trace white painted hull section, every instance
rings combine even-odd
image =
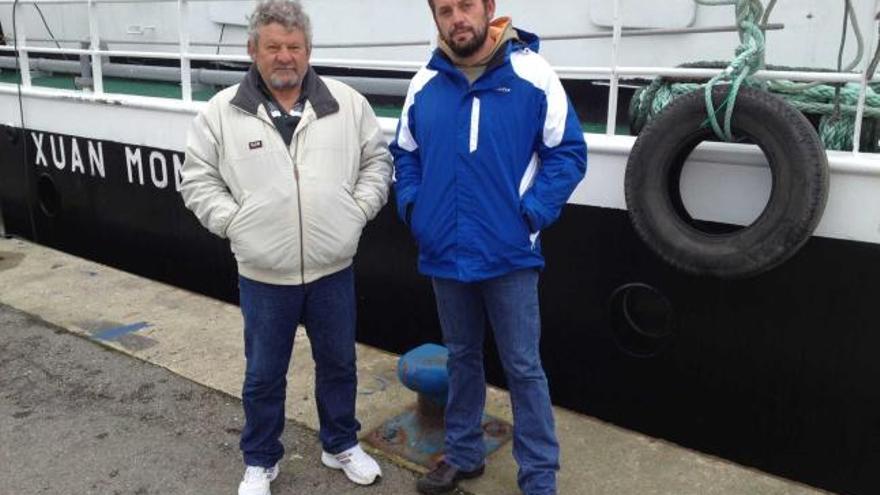
[[[25,127],[34,131],[75,136],[93,140],[106,140],[179,152],[185,149],[187,131],[194,114],[204,103],[185,104],[161,98],[123,96],[97,99],[84,93],[34,88],[23,92]],[[682,188],[685,203],[694,218],[742,225],[747,224],[757,216],[769,195],[770,175],[763,156],[757,147],[722,143],[704,143],[694,152],[683,173]],[[831,169],[829,200],[823,218],[815,232],[818,236],[880,244],[880,155],[828,152]],[[586,177],[573,194],[569,203],[625,210],[624,178],[627,159],[635,137],[586,134],[589,150],[589,165]],[[0,84],[0,124],[21,127],[16,86]],[[387,139],[391,139],[398,123],[395,119],[380,119]],[[126,174],[126,163],[108,164],[106,168],[119,167],[118,174]],[[156,187],[147,179],[142,187]],[[33,137],[29,137],[29,145],[37,144]]]

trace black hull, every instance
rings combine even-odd
[[[637,431],[790,478],[841,493],[874,494],[880,489],[880,388],[875,381],[880,375],[877,299],[880,295],[880,245],[814,238],[792,259],[773,271],[748,280],[724,281],[686,276],[663,264],[637,238],[624,211],[569,204],[559,223],[544,233],[543,244],[548,264],[541,278],[544,362],[555,403]],[[23,141],[13,129],[3,128],[0,137],[0,203],[7,232],[41,244],[234,303],[237,299],[235,266],[226,243],[209,235],[184,207],[171,179],[165,189],[130,183],[126,173],[124,144],[103,142],[107,176],[99,179],[69,169],[35,166],[35,147],[29,134]],[[356,262],[360,341],[398,354],[427,341],[440,341],[436,313],[429,282],[417,274],[415,246],[389,206],[365,230]],[[639,282],[653,287],[670,302],[672,325],[665,336],[640,335],[622,316],[618,287]],[[627,317],[644,322],[658,315],[657,304],[633,305]],[[494,348],[489,344],[488,373],[493,384],[504,385]],[[141,148],[144,155],[157,150],[172,164],[174,152]],[[51,181],[57,194],[58,213],[52,214]],[[23,163],[22,146],[26,142],[28,158]]]

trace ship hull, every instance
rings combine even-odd
[[[860,172],[835,174],[828,210],[818,233],[792,259],[768,273],[736,282],[691,276],[667,266],[637,238],[621,201],[622,167],[630,141],[618,140],[607,146],[591,146],[590,171],[557,223],[542,235],[547,266],[541,276],[542,352],[554,403],[641,432],[803,482],[844,493],[875,493],[880,477],[873,468],[880,460],[880,362],[874,354],[880,346],[875,299],[880,295],[880,247],[866,227],[846,240],[839,218],[871,217],[873,210],[841,189],[878,180]],[[32,98],[24,132],[17,126],[0,126],[0,204],[6,231],[41,244],[233,303],[237,302],[236,268],[227,242],[209,235],[184,206],[177,191],[183,144],[191,113],[76,101],[42,101]],[[358,298],[358,340],[398,354],[427,341],[439,341],[440,335],[430,282],[416,272],[416,247],[389,205],[365,229],[355,263]],[[493,344],[488,343],[487,372],[492,384],[505,385]],[[88,135],[68,131],[89,128]]]

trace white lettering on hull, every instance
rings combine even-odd
[[[50,138],[51,153],[54,166],[59,170],[64,170],[66,164],[66,160],[64,142],[61,136],[56,136],[52,135]],[[57,154],[56,151],[56,137],[58,142],[57,149]]]
[[[34,141],[36,148],[36,153],[35,165],[41,165],[44,167],[49,167],[43,150],[43,139],[44,137],[42,133],[36,133],[32,132],[31,135]]]
[[[168,182],[167,163],[164,154],[154,150],[150,155],[150,173],[152,182],[154,186],[160,189],[167,188]]]
[[[85,169],[82,161],[77,142],[76,138],[73,138],[71,142],[71,171],[74,172],[80,171],[78,172],[85,175]]]
[[[49,168],[50,157],[54,167],[59,171],[102,179],[107,179],[107,169],[105,155],[104,142],[88,139],[64,136],[41,132],[30,131],[34,149],[33,165],[40,168]],[[138,146],[123,145],[125,160],[124,166],[128,184],[148,186],[161,190],[169,189],[173,181],[174,190],[180,192],[182,177],[183,154],[158,150],[146,150]],[[145,155],[148,161],[149,181],[145,181],[144,164]],[[84,160],[87,156],[88,169]],[[111,165],[111,174],[114,169]]]
[[[99,142],[97,144],[97,151],[93,141],[89,140],[88,145],[91,175],[94,176],[97,174],[102,178],[106,178],[105,173],[103,149],[103,143]]]
[[[128,175],[128,183],[134,183],[133,171],[135,166],[138,174],[138,182],[140,185],[144,185],[142,160],[140,147],[133,150],[128,146],[125,146],[126,163]]]

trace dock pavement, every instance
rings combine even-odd
[[[241,313],[239,307],[17,239],[0,238],[0,484],[17,494],[118,493],[233,493],[242,468],[237,449],[237,433],[243,425],[239,401],[244,368]],[[563,495],[803,495],[827,493],[634,432],[558,407],[555,412],[562,457],[558,492]],[[318,464],[317,419],[313,394],[314,366],[305,331],[297,333],[288,381],[286,454],[281,466],[288,475],[272,488],[275,495],[340,493],[375,494],[412,494],[420,468],[374,450],[387,475],[381,483],[367,488],[352,487]],[[396,380],[397,355],[359,344],[357,349],[359,382],[357,413],[365,435],[415,402],[416,396]],[[461,484],[463,490],[474,495],[517,495],[516,468],[509,442],[487,459],[486,475]],[[508,421],[513,418],[506,391],[490,387],[487,396],[487,413]],[[134,421],[117,414],[123,398],[134,404],[148,396],[147,412],[124,409]],[[89,385],[89,375],[108,381],[104,392]],[[47,389],[41,391],[21,385],[36,379],[47,381]],[[110,449],[101,443],[119,435],[126,441]],[[51,427],[39,420],[47,415],[61,422]],[[57,344],[58,338],[75,336],[77,343]],[[169,466],[186,467],[185,474],[168,471]],[[200,401],[180,401],[174,397],[200,397]],[[74,405],[51,401],[68,396]],[[204,479],[219,480],[222,485],[204,485]],[[21,487],[30,478],[32,491]],[[71,352],[71,344],[86,349]],[[172,440],[178,435],[188,442]]]

